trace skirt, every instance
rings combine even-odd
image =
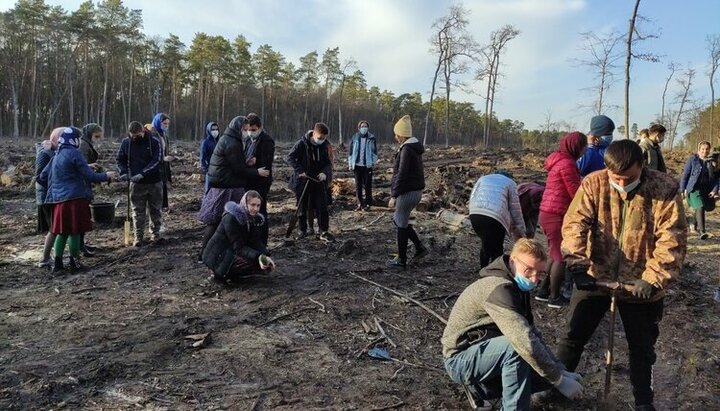
[[[418,190],[405,193],[400,195],[396,198],[395,209],[393,220],[397,227],[404,228],[408,226],[411,212],[418,204],[421,198],[422,190]]]
[[[705,193],[698,190],[694,190],[688,194],[687,202],[690,208],[697,209],[702,209],[706,211],[713,211],[715,207],[715,200],[709,197],[709,193]]]
[[[200,222],[209,225],[215,225],[219,224],[223,216],[225,204],[230,201],[239,202],[242,198],[245,192],[244,188],[210,188],[208,192],[203,197],[201,207],[197,217]]]
[[[43,234],[51,230],[52,228],[53,215],[55,204],[42,204],[37,206],[37,234]]]
[[[550,258],[554,261],[560,262],[563,260],[561,251],[562,235],[562,225],[564,216],[550,213],[546,213],[541,211],[539,217],[540,223],[547,238]]]
[[[55,204],[52,223],[52,234],[80,234],[91,231],[92,227],[90,207],[90,200],[85,198],[71,200]]]

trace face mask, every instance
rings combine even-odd
[[[639,178],[638,179],[627,185],[623,187],[614,182],[612,179],[608,179],[611,186],[619,192],[622,193],[629,193],[631,192],[639,186],[640,182],[641,182]]]
[[[608,135],[606,136],[602,136],[601,139],[602,140],[608,145],[613,142],[613,135]]]
[[[169,125],[163,125],[165,124],[161,125],[161,128],[163,132],[167,132],[169,129]]]
[[[521,291],[528,292],[534,289],[536,285],[536,284],[527,278],[519,274],[515,274],[514,278],[516,283],[520,289]]]
[[[259,131],[248,131],[247,133],[247,137],[251,138],[249,139],[254,139],[258,137],[259,133]]]
[[[211,134],[212,137],[217,137],[219,135],[219,131],[217,130],[211,130],[210,134]]]
[[[324,139],[320,139],[313,137],[312,140],[313,144],[320,146],[324,141]]]
[[[362,135],[366,135],[368,131],[368,128],[366,127],[361,127],[359,130]]]

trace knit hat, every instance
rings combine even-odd
[[[396,135],[403,137],[412,137],[412,126],[411,119],[409,115],[404,115],[395,125],[393,130]]]
[[[63,131],[58,140],[59,145],[69,145],[78,148],[80,145],[81,132],[78,128],[74,127],[65,127]]]
[[[604,136],[611,135],[615,129],[615,125],[613,121],[608,117],[604,115],[597,115],[592,118],[590,124],[590,130],[588,134],[598,137]]]

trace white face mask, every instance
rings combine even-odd
[[[321,145],[324,141],[324,139],[320,139],[313,137],[312,140],[313,144],[317,145]]]
[[[217,130],[211,130],[210,134],[211,134],[212,137],[217,137],[219,135],[219,131]]]
[[[243,130],[242,132],[241,130],[241,134],[243,138],[248,138],[249,136],[249,132],[247,130]]]
[[[636,189],[639,185],[641,181],[639,177],[638,179],[629,184],[625,185],[626,186],[621,186],[616,183],[611,179],[609,179],[609,182],[611,186],[619,192],[622,193],[629,193]]]
[[[161,127],[162,131],[167,132],[169,129],[169,125],[162,124]]]
[[[361,127],[359,130],[362,135],[366,135],[368,131],[368,128],[366,127]]]
[[[259,135],[259,131],[248,131],[248,134],[247,134],[249,138],[254,139],[258,137]]]

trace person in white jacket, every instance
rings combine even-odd
[[[516,184],[509,173],[502,171],[496,171],[491,174],[483,176],[476,182],[470,196],[469,205],[470,220],[474,230],[481,239],[480,267],[484,267],[503,254],[503,246],[505,235],[509,234],[516,240],[527,235]]]

